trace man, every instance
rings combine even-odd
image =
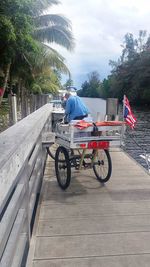
[[[76,96],[72,96],[71,93],[67,93],[66,92],[65,97],[67,100],[66,104],[65,113],[67,117],[68,122],[70,122],[72,120],[81,120],[86,117],[88,116],[89,111],[88,109],[82,101],[80,97]]]

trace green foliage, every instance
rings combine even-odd
[[[110,61],[110,66],[111,64],[112,70],[111,75],[107,78],[108,86],[107,91],[108,97],[116,97],[122,100],[125,93],[132,102],[136,104],[150,104],[150,37],[147,38],[146,31],[139,31],[139,35],[136,40],[133,35],[129,33],[125,35],[124,42],[122,46],[123,47],[122,54],[120,58],[117,62]],[[105,86],[103,81],[104,88]]]
[[[3,44],[2,41],[7,42],[13,41],[13,43],[16,39],[15,30],[10,20],[10,19],[3,15],[0,18],[0,29],[1,35],[0,44],[1,48]]]
[[[34,83],[31,88],[32,89],[32,93],[35,94],[41,94],[42,92],[40,85],[39,85],[35,83]]]
[[[57,94],[58,91],[60,87],[60,83],[59,76],[57,76],[57,73],[48,69],[46,70],[45,68],[45,72],[36,75],[29,86],[34,93],[46,93]]]
[[[99,75],[97,71],[94,71],[88,75],[88,81],[85,81],[82,85],[81,87],[82,89],[78,91],[78,95],[80,96],[89,97],[102,97],[102,85],[100,80]]]
[[[0,3],[0,55],[1,59],[0,64],[0,71],[6,75],[6,71],[8,68],[8,64],[11,64],[10,73],[11,80],[21,79],[27,88],[34,80],[35,86],[33,90],[39,90],[35,83],[36,75],[43,72],[47,67],[56,69],[69,75],[69,71],[64,62],[64,58],[52,48],[46,46],[42,41],[50,42],[54,42],[70,50],[74,47],[70,21],[64,17],[59,15],[44,14],[46,9],[60,2],[56,0],[1,0]],[[51,84],[51,91],[57,91],[58,85]],[[50,86],[45,84],[44,90],[40,85],[41,90],[49,91]]]
[[[36,45],[34,40],[32,36],[33,28],[34,30],[33,23],[33,19],[29,14],[29,9],[28,4],[32,1],[22,0],[2,0],[0,3],[0,14],[2,14],[0,17],[0,52],[1,62],[0,67],[5,71],[6,66],[8,63],[12,63],[15,59],[16,55],[21,57],[23,53],[34,51],[36,50]]]

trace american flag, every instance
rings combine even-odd
[[[128,98],[125,96],[124,97],[124,118],[127,124],[133,129],[134,129],[135,125],[137,121],[137,120],[133,114],[131,110],[131,109]]]

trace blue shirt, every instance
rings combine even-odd
[[[70,96],[67,101],[66,106],[65,112],[67,116],[68,114],[68,120],[69,122],[74,119],[76,118],[74,117],[81,116],[85,115],[89,113],[89,111],[85,105],[82,101],[80,97],[76,96]]]

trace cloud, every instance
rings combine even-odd
[[[98,70],[102,79],[110,73],[110,68],[108,64],[109,59],[117,60],[121,54],[121,45],[123,42],[123,38],[126,33],[131,31],[136,37],[140,29],[147,30],[150,23],[150,5],[148,0],[98,0],[62,0],[61,5],[53,7],[49,12],[59,13],[64,15],[71,20],[73,32],[75,39],[76,45],[74,53],[70,53],[59,47],[57,47],[59,51],[66,59],[66,63],[70,68],[75,85],[80,85],[85,78],[85,74],[93,70]]]

